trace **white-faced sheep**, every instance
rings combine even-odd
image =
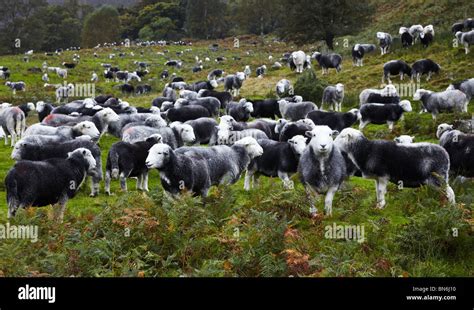
[[[284,118],[290,121],[296,121],[305,118],[308,113],[315,110],[318,110],[318,107],[312,102],[290,102],[284,99],[278,100],[279,108],[280,112],[283,117]]]
[[[286,79],[283,79],[276,83],[276,93],[278,98],[280,98],[288,96],[292,96],[294,93],[294,91],[293,86],[292,86],[290,81]]]
[[[368,124],[387,124],[390,131],[393,131],[394,123],[402,118],[404,113],[412,111],[411,103],[407,100],[403,100],[398,104],[385,104],[371,103],[365,104],[361,106],[359,111],[360,117],[360,122],[359,129],[362,130]]]
[[[450,172],[452,175],[470,178],[474,177],[474,152],[471,151],[474,147],[474,135],[470,134],[466,134],[458,130],[454,130],[453,125],[451,125],[445,123],[438,126],[436,135],[440,142],[440,145],[446,150],[449,155],[450,161]]]
[[[239,96],[241,88],[245,79],[245,75],[243,72],[239,72],[234,75],[229,75],[225,77],[224,81],[224,85],[225,91],[232,92],[233,92],[233,96]]]
[[[25,115],[21,109],[17,107],[12,107],[9,103],[4,103],[0,105],[0,126],[4,132],[5,145],[8,145],[8,135],[12,136],[11,137],[11,146],[13,147],[17,140],[21,138],[24,134],[26,127]]]
[[[401,144],[411,144],[413,143],[415,138],[414,136],[405,135],[401,135],[395,138],[394,139],[395,142]]]
[[[377,31],[376,36],[379,41],[379,44],[381,52],[381,55],[383,55],[387,54],[389,50],[392,43],[392,37],[390,34],[383,32],[378,32]]]
[[[474,95],[474,78],[470,78],[472,79],[467,79],[460,82],[453,83],[448,86],[447,90],[453,90],[457,89],[463,92],[466,96],[469,101],[471,100],[471,99]]]
[[[322,99],[321,110],[326,105],[328,105],[332,110],[340,112],[342,108],[342,104],[344,97],[344,85],[341,83],[339,83],[333,86],[328,86],[324,89]]]
[[[241,121],[246,122],[254,111],[253,106],[253,104],[245,99],[242,99],[238,102],[231,102],[227,105],[226,110],[227,114],[233,117],[236,121],[240,122]]]
[[[301,50],[299,51],[293,52],[290,57],[290,58],[292,62],[295,67],[296,73],[301,73],[303,72],[305,63],[307,60],[306,54],[302,51]]]
[[[472,30],[468,32],[457,32],[455,35],[459,43],[463,45],[465,49],[465,53],[467,54],[470,52],[469,47],[472,45],[474,45],[474,30]]]
[[[413,97],[414,100],[421,101],[423,106],[421,112],[428,112],[432,114],[433,119],[436,119],[437,115],[442,112],[448,111],[467,112],[467,107],[469,102],[465,94],[459,90],[449,90],[441,92],[435,92],[423,89],[418,89],[415,93]]]
[[[391,84],[388,85],[387,85],[382,89],[366,89],[361,92],[359,96],[360,106],[369,102],[369,97],[374,94],[380,95],[380,97],[398,97],[398,92],[395,86]]]

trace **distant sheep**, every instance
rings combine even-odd
[[[414,93],[413,99],[422,102],[422,112],[428,112],[432,114],[433,119],[436,119],[437,115],[441,112],[448,111],[467,112],[467,107],[469,102],[465,94],[459,90],[449,90],[442,92],[435,92],[423,89],[419,89]]]
[[[327,104],[328,106],[332,108],[332,110],[340,112],[342,108],[342,104],[344,97],[344,85],[341,83],[339,83],[333,86],[328,86],[324,89],[322,99],[321,110]]]

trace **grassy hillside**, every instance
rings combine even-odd
[[[39,225],[40,235],[38,242],[4,240],[0,241],[0,274],[11,276],[289,276],[474,276],[474,255],[472,205],[474,190],[474,182],[452,183],[458,200],[456,206],[448,206],[441,192],[434,188],[402,189],[391,183],[388,188],[387,205],[383,211],[375,209],[375,187],[373,181],[354,177],[335,196],[333,217],[310,218],[304,190],[295,175],[295,190],[284,190],[279,180],[261,177],[259,188],[245,193],[242,180],[235,185],[212,188],[210,196],[203,200],[185,195],[176,202],[164,196],[156,170],[150,174],[150,194],[135,192],[133,180],[128,182],[130,193],[118,192],[118,181],[113,181],[114,196],[108,197],[102,194],[97,198],[90,198],[88,185],[83,187],[77,197],[69,202],[63,225],[52,221],[52,207],[21,211],[10,223]],[[410,63],[421,58],[430,58],[441,64],[443,71],[429,82],[422,81],[420,87],[435,90],[445,89],[451,81],[472,77],[474,54],[465,55],[462,49],[452,47],[450,36],[440,31],[434,44],[426,50],[417,46],[404,51],[396,45],[392,53],[382,56],[376,53],[365,58],[365,67],[352,67],[350,58],[345,56],[343,72],[322,77],[317,67],[318,77],[331,84],[339,82],[346,84],[345,110],[358,106],[358,95],[363,88],[380,86],[383,62],[393,59],[403,59]],[[176,73],[190,81],[203,80],[210,69],[220,67],[230,74],[249,64],[253,69],[265,63],[270,67],[269,55],[279,58],[282,53],[300,48],[306,51],[313,51],[318,44],[299,47],[275,42],[270,38],[242,38],[240,50],[231,48],[231,40],[220,41],[221,51],[214,53],[208,50],[209,42],[195,42],[191,50],[182,56],[186,66]],[[68,82],[87,83],[92,71],[101,72],[100,63],[108,62],[128,70],[134,69],[133,60],[140,59],[152,64],[149,82],[155,90],[152,95],[123,98],[135,106],[148,106],[165,84],[157,78],[167,58],[176,58],[175,53],[188,47],[162,47],[121,49],[126,52],[133,51],[137,57],[107,59],[108,54],[120,50],[99,50],[100,58],[94,58],[91,50],[80,51],[81,64],[71,71]],[[43,90],[40,74],[28,74],[28,68],[39,67],[46,60],[51,67],[72,59],[72,52],[67,52],[58,57],[35,55],[29,63],[23,63],[20,56],[0,57],[0,64],[11,68],[13,81],[25,80],[29,90],[14,97],[5,86],[0,86],[0,100],[15,103],[53,99],[54,93]],[[400,134],[416,135],[416,141],[437,141],[434,134],[437,124],[471,117],[472,105],[466,115],[444,115],[434,122],[428,114],[418,114],[420,104],[413,102],[414,112],[407,114],[404,121],[398,123],[391,134],[385,126],[369,125],[364,132],[370,138],[391,139]],[[296,83],[298,76],[287,68],[268,72],[264,79],[251,78],[245,82],[242,91],[244,97],[273,97],[275,82],[284,77]],[[325,238],[326,226],[335,224],[342,225],[363,225],[366,239],[360,242]],[[222,64],[206,63],[204,73],[191,74],[195,54],[202,58],[224,55],[228,59]],[[12,148],[1,145],[0,150],[0,179],[4,178],[13,161],[9,157]],[[0,224],[6,221],[5,185],[0,181]],[[113,84],[99,81],[96,92],[119,94]],[[118,140],[107,135],[100,141],[104,162],[109,146]],[[379,28],[379,19],[371,30],[349,40],[351,44],[365,40]],[[346,56],[350,48],[345,48],[341,37],[337,50]],[[170,50],[165,58],[156,54],[166,49]],[[29,123],[37,122],[34,114],[27,119]],[[316,204],[322,212],[323,198]],[[459,232],[458,238],[451,235],[454,228]],[[241,56],[241,61],[232,61],[233,56]],[[52,83],[62,82],[54,76]]]

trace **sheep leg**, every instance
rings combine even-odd
[[[378,178],[376,181],[376,187],[377,203],[376,207],[380,209],[383,209],[386,203],[385,201],[386,187],[387,189],[388,179],[386,178]]]
[[[328,216],[332,216],[332,204],[334,196],[338,188],[337,186],[334,186],[329,188],[325,198],[325,209],[326,213]]]
[[[68,199],[68,198],[67,194],[63,194],[61,198],[59,199],[57,211],[55,215],[56,220],[60,223],[62,223],[63,222],[65,210]]]
[[[143,178],[142,174],[139,174],[137,178],[136,187],[137,190],[142,190],[143,188],[142,186],[143,182]]]
[[[394,122],[389,121],[387,122],[390,132],[392,132],[394,128]]]
[[[369,125],[369,122],[367,121],[363,121],[361,120],[359,125],[359,129],[361,130],[365,128],[368,123]]]
[[[317,199],[318,195],[318,193],[313,189],[312,189],[310,185],[305,185],[305,190],[307,198],[310,204],[310,208],[309,210],[312,217],[313,215],[313,217],[317,215],[317,209],[315,206],[315,200]]]
[[[10,133],[11,131],[11,137],[10,146],[13,147],[14,147],[14,146],[16,142],[16,135],[17,137],[15,130],[11,130]]]
[[[289,178],[288,174],[284,172],[278,171],[278,177],[283,181],[283,185],[285,189],[293,189],[293,185],[290,179]]]
[[[15,216],[15,215],[17,211],[21,205],[20,205],[18,200],[14,198],[13,198],[9,201],[8,202],[8,213],[7,218],[10,219]]]
[[[255,172],[251,170],[247,170],[245,175],[244,184],[244,190],[249,191],[251,188],[251,180],[253,177],[254,173]]]
[[[454,205],[455,203],[455,195],[453,190],[449,185],[448,183],[446,186],[446,196],[450,204]]]
[[[110,171],[106,171],[105,176],[105,191],[107,195],[111,195],[110,188],[111,176]]]
[[[428,74],[426,81],[429,81],[431,78],[432,74],[431,70]]]
[[[148,183],[148,171],[147,171],[143,173],[142,178],[142,190],[143,190],[147,192],[149,192]]]
[[[127,186],[126,177],[124,173],[122,172],[120,175],[120,184],[122,191],[127,191]]]

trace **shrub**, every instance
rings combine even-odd
[[[322,95],[325,88],[328,84],[322,80],[318,79],[314,70],[306,70],[298,79],[295,85],[294,90],[296,95],[302,96],[305,101],[311,101],[316,103],[320,103],[322,99]]]

